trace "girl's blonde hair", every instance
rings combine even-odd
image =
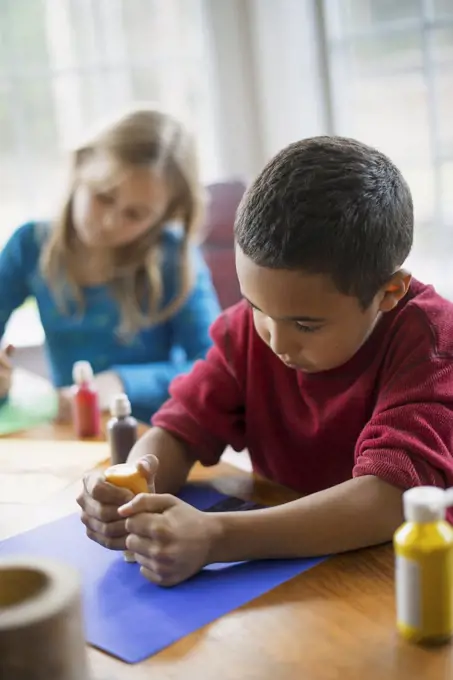
[[[180,308],[190,291],[192,281],[189,252],[190,242],[196,234],[202,215],[203,193],[199,178],[195,147],[192,137],[180,122],[168,114],[153,108],[139,107],[122,114],[100,128],[83,143],[73,150],[70,190],[41,256],[41,270],[63,309],[67,311],[67,300],[62,292],[68,285],[81,310],[84,302],[82,286],[77,279],[76,266],[71,251],[75,236],[72,205],[74,191],[81,168],[89,160],[99,156],[107,160],[113,175],[106,180],[115,184],[124,168],[147,167],[160,171],[168,184],[171,197],[165,215],[140,238],[114,250],[114,278],[108,283],[120,308],[120,331],[131,335],[146,326],[166,320]],[[179,289],[176,295],[165,307],[161,307],[163,288],[162,284],[160,239],[164,225],[175,218],[182,224],[183,230],[179,254]],[[145,312],[142,303],[145,290],[148,294],[149,302]],[[105,190],[106,177],[101,178]]]

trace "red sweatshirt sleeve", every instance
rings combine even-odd
[[[214,342],[213,347],[209,350],[205,360],[196,362],[191,372],[174,380],[170,388],[170,398],[153,417],[152,424],[168,431],[189,444],[197,457],[204,465],[215,465],[228,444],[238,451],[245,449],[244,392],[241,376],[237,363],[246,353],[248,311],[245,305],[240,304],[222,314],[211,328],[211,336]]]
[[[404,325],[395,335],[390,347],[376,406],[371,418],[357,442],[353,476],[374,475],[402,489],[424,484],[445,487],[453,485],[453,360],[448,347],[440,348],[434,331],[419,313],[418,318],[411,326]]]

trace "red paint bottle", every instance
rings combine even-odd
[[[93,381],[93,371],[89,362],[85,361],[79,361],[74,364],[73,369],[72,407],[73,423],[75,433],[78,438],[84,438],[95,437],[99,435],[101,422],[100,415],[99,399],[97,391]]]

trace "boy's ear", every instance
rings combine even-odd
[[[388,312],[395,308],[400,301],[406,294],[410,285],[412,277],[410,273],[406,270],[401,269],[397,271],[383,287],[381,290],[381,301],[379,307],[380,311],[384,312]]]

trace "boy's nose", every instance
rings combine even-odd
[[[291,350],[289,339],[287,337],[285,332],[280,329],[276,328],[275,323],[269,331],[269,345],[274,353],[280,357],[290,357],[293,353]]]

